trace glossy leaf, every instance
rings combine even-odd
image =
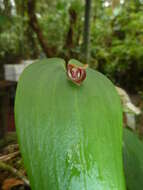
[[[22,75],[19,82],[16,95],[15,114],[16,125],[21,151],[31,184],[33,190],[116,190],[125,190],[122,157],[122,112],[119,97],[112,83],[104,76],[98,72],[87,67],[86,79],[81,86],[78,86],[68,79],[65,67],[64,59],[53,58],[40,61],[29,66]]]
[[[143,142],[139,140],[137,136],[131,131],[127,129],[124,129],[124,168],[125,172],[126,182],[128,189],[129,190],[141,190],[143,186]]]

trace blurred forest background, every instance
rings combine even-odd
[[[0,0],[0,78],[3,79],[3,64],[8,63],[16,63],[24,59],[35,59],[47,55],[48,57],[59,56],[64,58],[67,60],[72,57],[76,58],[84,62],[86,61],[83,44],[84,39],[83,35],[85,15],[85,0],[43,0],[39,1],[33,0]],[[131,92],[141,92],[143,88],[143,0],[98,0],[100,1],[93,0],[91,3],[90,26],[89,62],[91,67],[96,69],[108,76],[113,82]]]
[[[4,65],[9,64],[20,64],[22,61],[40,59],[46,57],[62,57],[67,61],[72,58],[76,58],[84,63],[88,63],[92,68],[101,72],[111,79],[115,85],[121,87],[122,89],[116,87],[122,101],[124,114],[124,127],[129,127],[130,130],[124,128],[123,148],[124,166],[126,180],[127,186],[129,190],[140,190],[143,186],[143,130],[143,86],[143,0],[39,0],[0,0],[0,88],[0,164],[0,189],[5,190],[13,189],[14,186],[19,186],[15,189],[30,189],[17,141],[14,125],[14,109],[15,83],[10,84],[9,81],[4,80]],[[4,133],[8,131],[6,138]]]

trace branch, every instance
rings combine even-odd
[[[0,156],[0,161],[7,161],[15,157],[21,153],[18,151],[14,151],[16,152],[12,153],[2,156]]]
[[[0,162],[0,169],[6,170],[13,174],[15,176],[22,180],[25,184],[26,185],[30,186],[29,185],[29,182],[26,178],[26,177],[21,174],[18,170],[14,168],[9,165],[6,164],[1,161]]]
[[[39,25],[38,20],[35,13],[36,5],[36,4],[35,0],[28,0],[28,9],[29,21],[30,25],[35,33],[36,33],[38,39],[43,50],[47,57],[52,57],[55,53],[55,49],[57,48],[53,47],[52,48],[47,45],[46,40],[43,34]]]
[[[83,35],[84,45],[83,43],[84,47],[83,46],[84,50],[84,54],[86,62],[87,63],[89,62],[90,56],[90,44],[89,46],[90,42],[90,20],[91,10],[91,6],[92,0],[85,0],[85,14],[84,29],[84,37]]]

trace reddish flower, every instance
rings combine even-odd
[[[82,67],[72,64],[68,64],[67,67],[67,74],[70,80],[76,84],[79,85],[85,80],[86,76],[86,69],[88,66],[87,64]]]

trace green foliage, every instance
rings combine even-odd
[[[122,4],[113,10],[111,6],[104,6],[105,0],[97,1],[93,0],[92,3],[91,28],[91,67],[97,69],[108,76],[113,81],[130,90],[139,91],[143,86],[143,61],[143,30],[142,26],[143,20],[143,2],[138,0],[134,1],[126,1]],[[82,60],[83,56],[81,52],[83,43],[83,32],[84,12],[85,0],[62,0],[58,1],[54,0],[44,0],[40,1],[37,1],[36,14],[46,41],[51,46],[56,46],[56,55],[63,56],[67,56],[69,51],[73,52],[70,55]],[[0,59],[4,59],[7,61],[8,56],[11,58],[17,56],[23,58],[35,56],[37,51],[37,58],[42,51],[34,33],[30,32],[31,29],[28,22],[27,8],[26,1],[20,4],[20,1],[15,0],[15,7],[12,8],[11,16],[5,14],[4,8],[0,7],[0,23],[5,23],[0,26],[1,35],[0,36]],[[71,48],[66,49],[67,34],[70,27],[70,20],[69,9],[71,8],[76,12],[77,18],[73,33],[73,44]]]
[[[16,24],[12,25],[12,24],[8,27],[10,28],[5,29],[3,33],[0,36],[0,48],[1,50],[0,55],[1,57],[5,56],[9,53],[13,54],[20,53],[19,50],[19,48],[20,42],[23,36],[22,37],[23,33],[23,30],[21,26],[21,19],[16,19],[16,20],[15,22],[13,18],[12,23],[14,22]]]
[[[39,22],[41,26],[43,31],[44,31],[44,35],[45,35],[48,42],[51,46],[54,45],[61,51],[61,50],[63,46],[65,41],[64,39],[66,35],[67,31],[67,26],[69,22],[68,11],[68,4],[64,1],[62,2],[58,2],[55,7],[51,8],[53,9],[47,8],[47,12],[43,14],[42,13],[42,18],[40,15],[39,20]],[[48,15],[47,13],[48,12]],[[54,23],[56,24],[53,24]]]
[[[21,18],[20,16],[16,16],[8,20],[7,26],[2,26],[2,30],[5,31],[1,33],[0,38],[0,59],[2,60],[6,60],[11,62],[17,57],[25,58],[28,57],[29,53],[29,51],[32,55],[32,51],[30,49],[26,34],[27,26],[27,20],[24,19],[26,18]],[[24,25],[24,29],[23,27]]]
[[[105,9],[107,10],[101,16],[100,14],[95,18],[95,22],[92,22],[92,49],[93,61],[92,66],[98,69],[109,77],[115,82],[119,83],[123,86],[129,89],[137,90],[142,87],[138,84],[141,84],[143,80],[142,74],[143,64],[143,31],[142,24],[143,20],[142,9],[142,5],[140,2],[140,9],[136,10],[136,2],[128,4],[126,4],[120,7],[116,8],[113,13],[110,7]]]
[[[70,8],[74,10],[76,10],[75,11],[77,15],[77,23],[74,29],[74,40],[75,42],[77,37],[78,38],[79,33],[82,32],[82,28],[83,20],[82,22],[83,17],[84,5],[83,0],[82,1],[78,0],[71,0],[69,1],[63,0],[55,2],[54,1],[52,5],[42,9],[46,10],[42,13],[41,14],[41,9],[39,6],[39,12],[41,16],[39,18],[40,25],[42,26],[42,30],[44,33],[44,34],[46,37],[48,44],[52,45],[56,45],[57,48],[59,53],[62,53],[67,51],[64,49],[63,48],[66,42],[66,38],[69,27],[70,23],[69,25],[70,20],[69,11]],[[77,51],[78,47],[76,46],[74,46],[74,50],[72,51]],[[41,3],[42,2],[38,3],[41,4]],[[78,45],[77,42],[76,45]]]
[[[7,17],[5,15],[1,14],[0,15],[0,29],[4,28],[8,23],[9,21]]]

